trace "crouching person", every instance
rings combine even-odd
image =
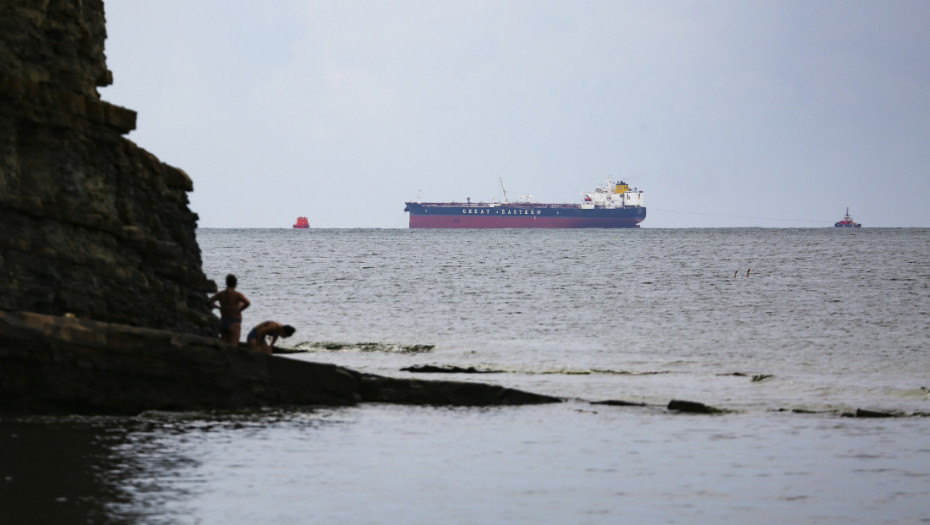
[[[285,325],[269,320],[256,325],[249,333],[247,337],[247,343],[251,349],[271,355],[275,344],[279,337],[287,338],[294,334],[296,330],[292,325]]]

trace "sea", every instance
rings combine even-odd
[[[275,358],[324,362],[391,377],[483,382],[559,397],[563,402],[542,405],[469,408],[363,404],[347,407],[268,407],[245,411],[147,412],[132,416],[0,415],[0,523],[276,524],[403,524],[826,523],[830,524],[929,523],[930,515],[930,230],[910,228],[805,228],[641,229],[617,230],[199,229],[204,272],[220,286],[231,272],[252,304],[244,313],[243,332],[266,319],[293,325],[298,331],[277,345],[291,352]],[[668,410],[671,400],[693,401],[720,410],[709,415]],[[474,372],[432,374],[415,371],[426,365]]]

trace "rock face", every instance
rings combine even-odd
[[[217,338],[32,313],[0,312],[0,410],[130,413],[147,410],[230,409],[282,405],[351,405],[362,401],[406,404],[478,406],[550,403],[560,399],[492,385],[451,381],[426,381],[389,378],[361,373],[330,364],[313,363],[269,355],[226,344]]]
[[[182,171],[165,164],[122,136],[135,128],[136,112],[101,101],[97,88],[112,83],[104,55],[105,26],[103,0],[0,0],[0,234],[0,310],[18,310],[60,315],[71,312],[81,318],[204,335],[215,335],[218,322],[205,298],[217,287],[203,275],[200,253],[195,236],[197,217],[188,207],[187,193],[193,190],[191,179]]]

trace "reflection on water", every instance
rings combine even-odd
[[[675,416],[653,408],[595,406],[574,402],[556,405],[474,409],[375,405],[335,409],[271,410],[248,413],[147,413],[133,418],[0,418],[0,497],[5,523],[225,523],[616,523],[620,522],[797,523],[909,523],[930,520],[930,452],[924,437],[930,430],[930,419],[853,420],[834,416],[778,413],[713,416]]]
[[[3,524],[36,523],[182,523],[195,512],[190,504],[215,488],[216,484],[208,475],[213,448],[247,436],[272,432],[280,425],[299,430],[311,429],[327,422],[327,411],[288,411],[268,410],[237,413],[168,413],[150,412],[134,417],[82,416],[0,416],[0,506]]]
[[[87,420],[61,420],[50,418],[33,418],[29,419],[5,419],[0,425],[0,501],[6,523],[110,523],[109,506],[116,502],[129,502],[131,497],[122,487],[121,479],[111,475],[114,466],[121,461],[113,452],[115,446],[125,439],[125,432],[105,424],[95,424]]]

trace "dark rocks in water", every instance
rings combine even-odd
[[[564,401],[559,398],[522,391],[499,386],[470,382],[413,380],[384,377],[364,374],[361,395],[363,401],[423,405],[455,405],[478,406],[517,405],[555,403]]]
[[[779,408],[776,412],[790,412],[796,414],[818,414],[833,413],[833,410],[822,410],[818,411],[814,410],[799,408],[790,408],[792,409],[784,408]]]
[[[817,411],[802,409],[790,409],[791,413],[802,414],[832,414],[847,418],[889,418],[912,417],[930,417],[930,413],[918,412],[888,411],[877,411],[858,408],[855,412],[839,412],[832,410],[823,410]],[[789,409],[778,409],[779,412],[789,411]]]
[[[930,417],[930,413],[924,412],[883,411],[877,411],[858,408],[855,413],[843,413],[842,417],[871,418],[890,418],[913,417]]]
[[[490,370],[480,370],[473,367],[444,366],[428,365],[416,365],[408,367],[401,368],[401,371],[406,371],[416,373],[460,373],[477,374],[500,373],[502,371]]]
[[[288,354],[307,353],[308,351],[304,349],[292,348],[276,346],[272,348],[273,354]],[[248,345],[245,343],[241,343],[238,345],[248,349]]]
[[[0,311],[0,409],[89,413],[134,413],[154,409],[174,410],[239,408],[290,405],[351,405],[360,402],[476,406],[550,403],[562,400],[498,386],[475,383],[397,379],[369,375],[330,364],[314,363],[259,353],[242,346],[231,346],[215,338],[42,314]]]
[[[435,345],[425,344],[416,344],[412,345],[404,345],[401,347],[403,352],[408,353],[424,353],[431,352],[435,347]]]
[[[751,376],[751,382],[760,382],[769,379],[773,378],[774,376],[770,374],[756,374]],[[747,377],[748,374],[740,372],[734,372],[720,375],[726,376],[743,377]]]
[[[675,411],[687,413],[716,414],[724,413],[727,411],[709,406],[702,403],[682,400],[671,400],[666,408],[671,411]]]
[[[858,418],[881,418],[898,417],[902,415],[889,412],[869,410],[859,408],[856,411],[854,416]]]
[[[104,57],[105,23],[103,0],[44,2],[0,1],[0,138],[0,224],[4,225],[0,241],[0,310],[37,312],[55,315],[72,314],[101,321],[205,335],[217,334],[218,322],[206,298],[217,286],[202,273],[201,253],[195,238],[197,215],[188,208],[188,194],[193,188],[192,180],[181,170],[165,164],[123,136],[136,127],[136,112],[102,101],[96,88],[113,83]]]
[[[633,402],[621,400],[604,400],[602,401],[595,401],[590,403],[593,405],[597,405],[620,406],[635,406],[639,407],[648,406],[644,403],[640,402]]]

